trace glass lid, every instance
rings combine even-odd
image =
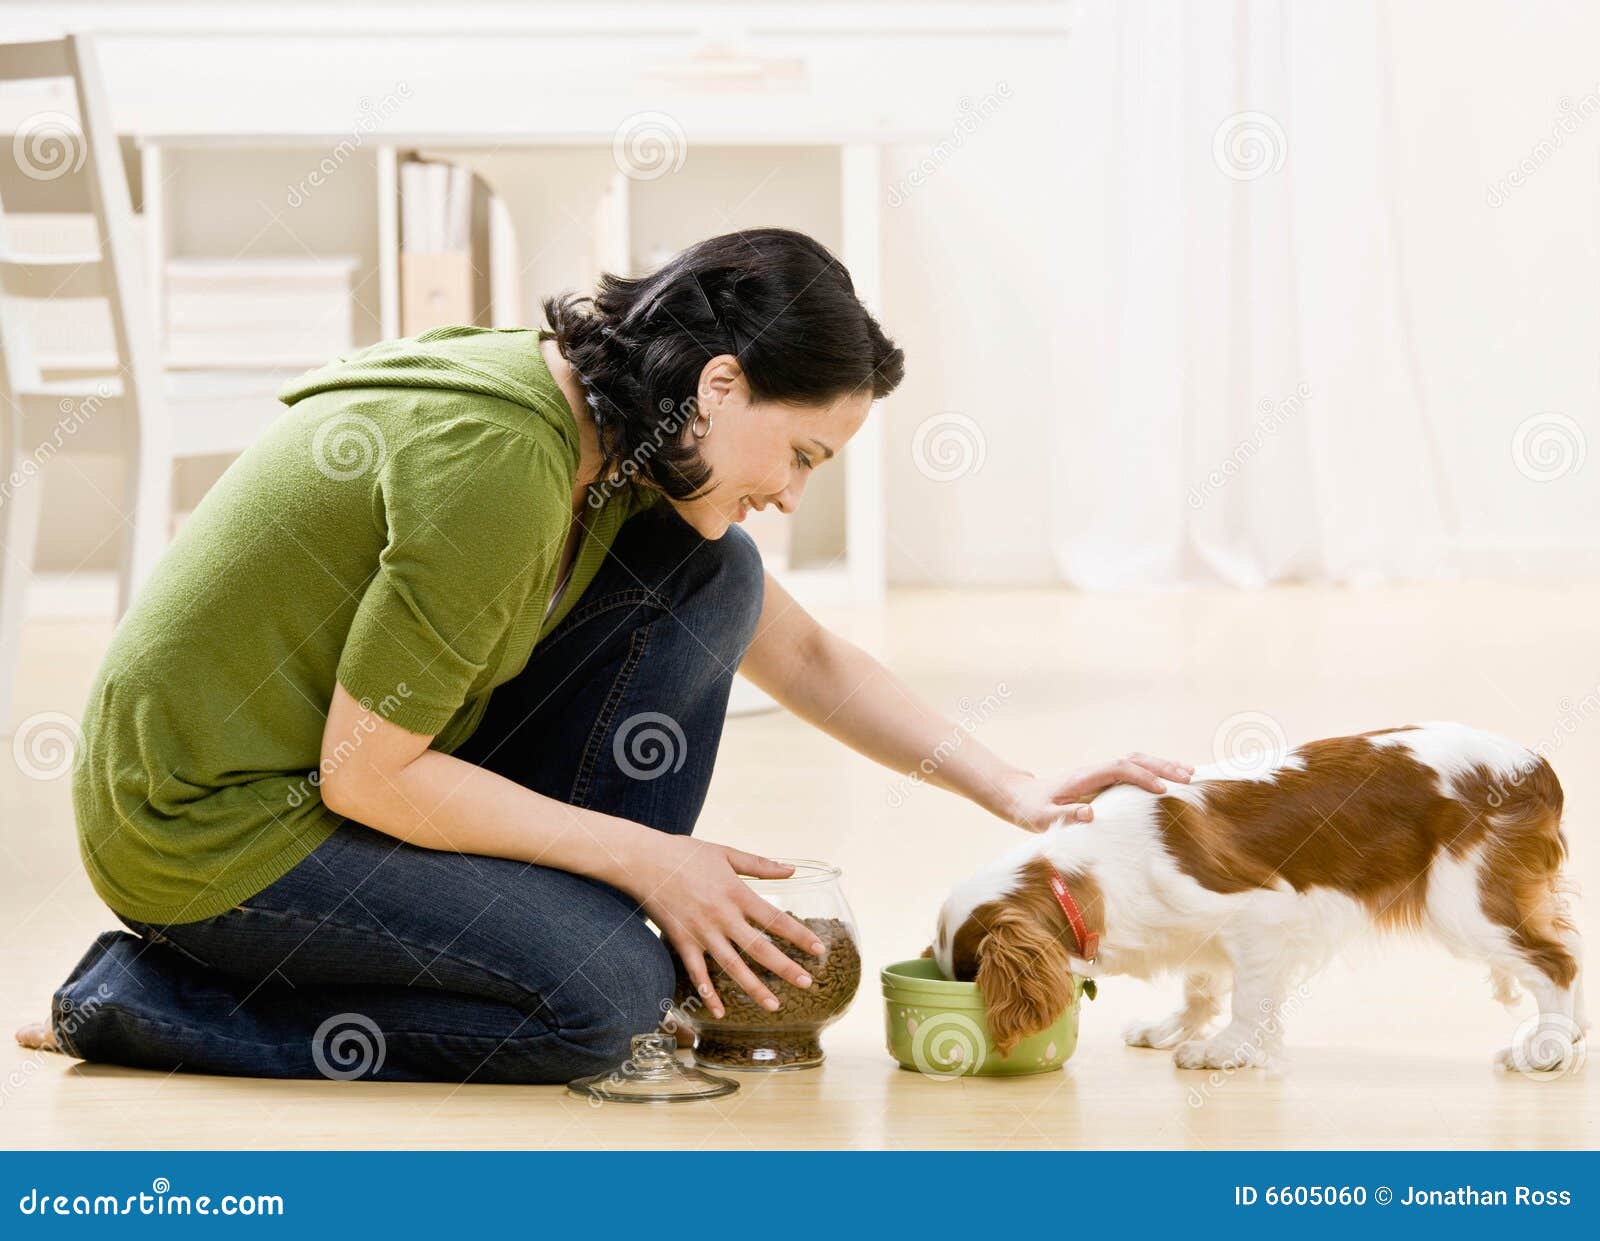
[[[670,1034],[653,1032],[633,1036],[627,1057],[611,1069],[575,1080],[568,1085],[569,1091],[595,1102],[618,1102],[641,1103],[690,1101],[724,1097],[739,1090],[736,1082],[681,1063],[676,1057],[676,1037]]]

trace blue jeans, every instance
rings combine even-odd
[[[87,1060],[161,1069],[236,1075],[539,1083],[562,1082],[607,1068],[626,1052],[630,1036],[658,1026],[674,983],[669,949],[648,926],[635,901],[616,888],[585,876],[510,860],[422,849],[348,821],[288,874],[232,910],[203,921],[103,933],[53,998],[52,1021],[62,1049]],[[596,577],[559,627],[537,645],[525,671],[494,693],[481,726],[456,755],[551,797],[681,835],[692,832],[712,774],[732,678],[754,633],[763,600],[761,557],[737,527],[718,542],[703,540],[663,503],[625,523]]]

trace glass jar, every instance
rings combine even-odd
[[[797,988],[751,960],[751,968],[780,1001],[780,1009],[770,1013],[744,992],[713,958],[706,957],[707,970],[726,1011],[722,1019],[713,1017],[677,961],[676,1015],[695,1035],[695,1063],[723,1070],[765,1071],[810,1068],[823,1062],[819,1033],[846,1011],[860,984],[861,962],[855,921],[840,885],[840,869],[824,863],[801,859],[776,859],[794,867],[794,873],[786,879],[744,879],[761,898],[805,923],[824,945],[820,959],[775,935],[769,936],[782,953],[799,962],[813,978],[810,988]]]

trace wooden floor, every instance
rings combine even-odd
[[[1118,1032],[1127,1019],[1166,1012],[1173,989],[1111,979],[1086,1009],[1079,1052],[1063,1072],[1025,1079],[936,1081],[897,1069],[883,1051],[877,968],[921,950],[945,885],[1013,841],[1014,831],[941,792],[912,787],[778,713],[731,722],[700,835],[775,854],[820,857],[844,866],[868,970],[856,1005],[824,1038],[830,1059],[819,1071],[749,1077],[730,1100],[664,1109],[589,1105],[554,1088],[249,1081],[129,1071],[0,1048],[0,1143],[8,1147],[627,1147],[1592,1148],[1600,1141],[1600,1065],[1554,1081],[1526,1080],[1492,1070],[1489,1057],[1523,1018],[1492,1003],[1483,971],[1422,944],[1365,944],[1310,984],[1288,1031],[1289,1063],[1281,1073],[1178,1072],[1167,1054],[1123,1047]],[[1600,587],[1536,590],[1454,585],[1359,592],[1295,589],[1269,593],[1078,597],[1063,592],[899,593],[880,611],[831,618],[949,712],[983,719],[978,735],[999,752],[1034,767],[1069,766],[1136,747],[1194,762],[1209,760],[1218,728],[1238,712],[1264,713],[1293,741],[1427,718],[1461,718],[1535,744],[1546,742],[1566,788],[1574,877],[1593,888],[1600,862],[1592,826],[1600,800],[1600,669],[1594,639]],[[49,993],[110,917],[96,902],[77,863],[66,782],[27,779],[0,750],[0,906],[9,912],[1,938],[0,1015],[7,1027],[44,1014]],[[108,630],[103,625],[50,623],[28,629],[17,718],[52,709],[76,715]]]

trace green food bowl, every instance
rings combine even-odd
[[[1058,1070],[1072,1054],[1077,1044],[1080,995],[1093,995],[1093,982],[1073,976],[1072,1001],[1052,1025],[1022,1041],[1004,1058],[996,1050],[977,985],[945,979],[933,958],[919,958],[891,964],[881,971],[887,1047],[900,1066],[936,1077],[1027,1075]]]

